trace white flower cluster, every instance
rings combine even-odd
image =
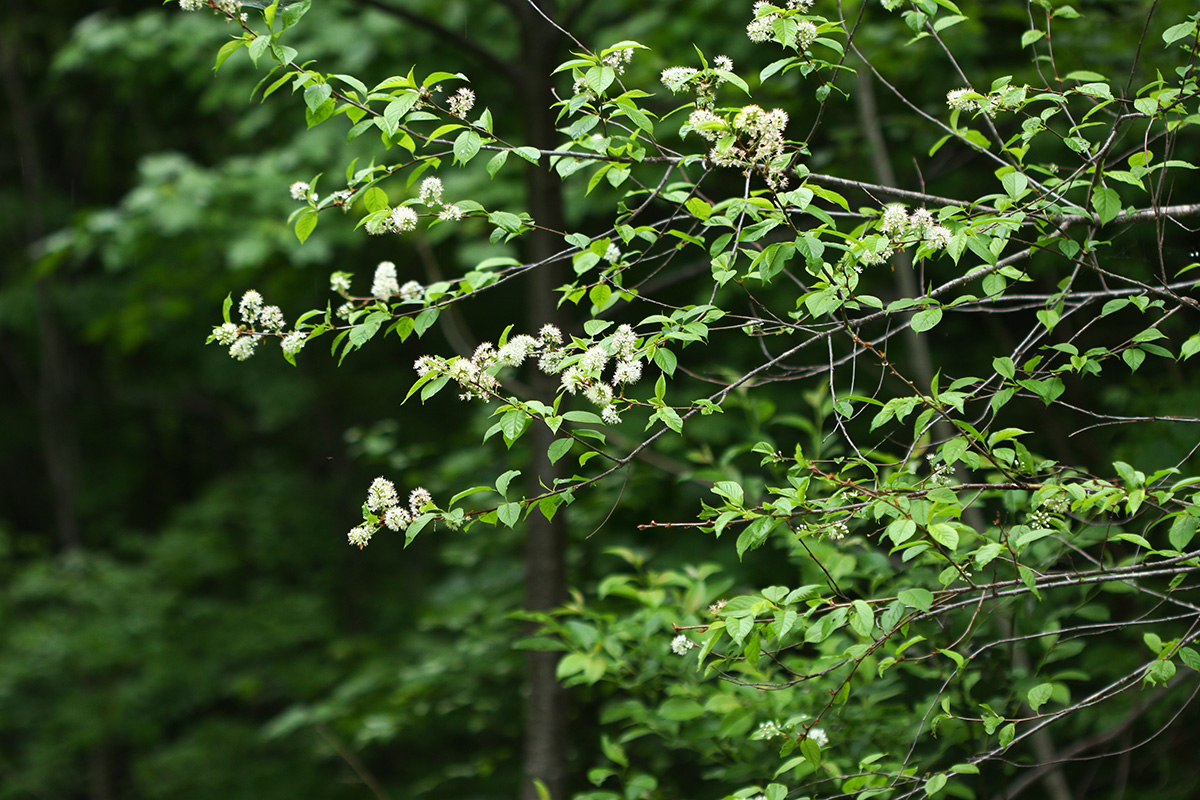
[[[952,110],[967,112],[979,112],[988,117],[994,117],[997,111],[1014,109],[1019,107],[1020,103],[1019,98],[1024,97],[1027,88],[1009,86],[985,95],[968,88],[955,89],[947,93],[946,98],[948,107]]]
[[[619,75],[623,74],[626,68],[632,59],[634,48],[628,47],[612,52],[602,57],[601,62],[606,66],[610,67]]]
[[[726,605],[728,601],[724,599],[720,599],[708,607],[709,612],[714,616],[718,616]]]
[[[444,189],[441,179],[435,176],[431,176],[424,179],[420,185],[418,197],[420,201],[432,210],[441,208],[437,218],[446,221],[457,221],[463,218],[463,210],[455,204],[445,204],[442,198]]]
[[[822,748],[826,747],[829,742],[829,737],[823,728],[819,727],[811,727],[807,734],[807,738]]]
[[[929,463],[931,468],[931,472],[928,480],[931,486],[940,487],[950,485],[953,481],[953,471],[951,467],[943,462],[938,462],[936,454],[930,453],[926,458]]]
[[[600,65],[613,69],[617,76],[621,76],[632,59],[634,48],[628,47],[603,55],[600,59]],[[579,73],[574,82],[571,93],[576,96],[585,94],[594,96],[595,92],[587,83],[582,73]]]
[[[614,401],[614,388],[622,384],[633,384],[641,378],[642,364],[637,355],[637,338],[631,326],[623,323],[605,343],[593,345],[581,354],[574,364],[561,371],[560,385],[563,390],[572,395],[582,392],[585,398],[601,409],[601,417],[607,424],[619,424],[620,417]],[[602,374],[610,359],[616,360],[610,384],[603,381]],[[545,372],[553,375],[561,370],[561,360],[559,366],[550,368],[542,367]]]
[[[886,11],[892,12],[898,9],[904,4],[905,0],[881,0],[881,4]]]
[[[759,724],[751,738],[758,740],[768,740],[779,737],[784,737],[788,735],[787,731],[774,720],[769,720]]]
[[[305,201],[309,199],[312,192],[310,184],[304,181],[297,181],[292,183],[289,189],[289,194],[294,200]]]
[[[416,212],[410,206],[399,206],[391,210],[388,215],[368,220],[365,227],[369,234],[376,235],[387,233],[404,233],[416,230],[418,219]]]
[[[399,293],[400,289],[397,277],[396,265],[390,261],[383,261],[378,264],[375,271],[370,295],[380,300],[386,300],[390,297]]]
[[[834,540],[841,540],[848,534],[849,530],[847,524],[843,521],[839,521],[830,524],[824,528],[824,532],[827,539]]]
[[[683,634],[678,634],[672,641],[670,646],[673,653],[681,656],[686,655],[688,651],[699,646],[698,644]]]
[[[870,265],[884,262],[894,254],[896,246],[908,243],[906,239],[913,241],[923,241],[936,250],[943,250],[950,244],[953,234],[949,229],[937,222],[931,212],[923,208],[914,209],[911,214],[899,203],[886,206],[881,213],[876,228],[887,237],[868,237],[862,241],[863,249],[858,253],[860,262]]]
[[[231,321],[214,328],[209,341],[214,341],[220,345],[229,347],[230,357],[243,362],[253,355],[264,334],[281,334],[286,324],[283,313],[278,306],[264,304],[263,296],[257,290],[250,290],[244,293],[239,303],[238,311],[243,324],[239,326]],[[303,331],[294,331],[282,337],[281,346],[286,353],[294,354],[302,348],[307,338],[307,333]]]
[[[458,89],[456,93],[449,98],[448,105],[448,109],[450,114],[461,119],[466,117],[474,106],[476,98],[474,92],[470,88],[463,87]]]
[[[1031,529],[1051,529],[1054,523],[1061,520],[1061,516],[1070,508],[1070,501],[1066,493],[1052,495],[1042,500],[1041,504],[1029,517],[1027,523]]]
[[[538,337],[523,334],[512,337],[497,350],[489,341],[480,344],[470,358],[443,359],[435,356],[424,356],[415,361],[414,368],[421,378],[431,373],[448,375],[464,389],[461,399],[468,400],[486,397],[495,393],[500,384],[494,375],[503,367],[517,367],[531,357],[537,357],[539,370],[547,374],[560,374],[560,388],[570,394],[582,393],[593,404],[600,407],[602,420],[610,424],[619,424],[620,418],[616,405],[614,387],[637,382],[641,378],[643,366],[637,354],[637,336],[630,325],[621,325],[605,342],[592,345],[577,356],[570,356],[562,346],[562,334],[556,326],[547,324],[539,332]],[[603,381],[602,373],[611,360],[615,362],[610,382]]]
[[[780,7],[777,3],[760,0],[754,4],[755,19],[747,26],[747,35],[753,43],[761,43],[775,39],[774,22],[783,16],[775,9]],[[801,20],[797,24],[797,49],[802,51],[808,47],[817,36],[817,28],[811,21]],[[811,7],[814,0],[786,0],[786,10],[791,11],[807,12]]]
[[[348,535],[349,543],[362,549],[382,526],[394,531],[400,531],[405,529],[422,513],[422,509],[432,501],[430,493],[422,487],[415,488],[410,494],[407,507],[400,506],[399,496],[393,483],[382,477],[376,477],[369,488],[366,504],[369,511],[375,516],[376,522],[369,521],[352,529]]]
[[[709,110],[697,108],[689,117],[687,127],[714,145],[708,156],[715,165],[740,167],[747,176],[753,172],[759,172],[773,189],[785,188],[787,182],[783,132],[788,122],[788,114],[780,108],[767,111],[756,105],[749,105],[742,108],[730,124]]]
[[[714,106],[716,89],[728,79],[723,73],[732,73],[734,64],[729,57],[723,55],[715,57],[712,69],[699,70],[689,67],[671,67],[663,70],[660,76],[661,83],[673,93],[686,89],[696,94],[695,105],[697,109],[711,110]]]
[[[240,10],[242,6],[241,0],[214,0],[212,6],[216,11],[225,13],[232,16],[237,14]],[[197,11],[210,6],[207,0],[179,0],[179,5],[182,10],[187,11]],[[241,18],[245,21],[244,13]]]

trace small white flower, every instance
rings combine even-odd
[[[968,111],[974,111],[979,109],[980,105],[977,98],[968,97],[968,95],[978,94],[969,88],[961,88],[948,92],[946,96],[948,107],[953,110]]]
[[[348,535],[348,540],[351,545],[356,545],[361,549],[368,544],[374,532],[368,526],[359,526],[352,529]]]
[[[613,353],[618,357],[626,360],[631,358],[635,350],[637,337],[632,327],[627,324],[621,324],[614,333],[610,341]]]
[[[423,300],[424,294],[424,287],[416,281],[409,280],[398,289],[402,300],[410,302]]]
[[[409,206],[399,206],[392,210],[386,221],[388,229],[396,233],[403,233],[410,232],[416,229],[418,220],[416,212]]]
[[[213,333],[216,342],[223,346],[229,346],[235,341],[240,332],[238,326],[232,323],[225,323],[222,325],[214,328]]]
[[[272,305],[262,308],[258,315],[258,323],[263,330],[275,332],[280,330],[286,325],[282,310],[277,306]]]
[[[230,356],[239,361],[244,361],[253,355],[258,343],[258,338],[251,336],[241,336],[231,345],[229,350]]]
[[[335,313],[336,316],[341,319],[348,320],[355,309],[353,302],[347,302],[338,307]]]
[[[901,204],[890,204],[883,209],[878,226],[880,231],[884,233],[899,233],[905,230],[908,225],[908,218],[906,208]]]
[[[805,50],[816,40],[818,33],[817,26],[812,22],[808,20],[801,20],[797,24],[796,46],[798,50]]]
[[[254,290],[250,290],[245,292],[239,304],[239,312],[244,322],[250,325],[254,323],[263,305],[263,299],[260,293]]]
[[[686,655],[689,650],[698,646],[698,644],[690,639],[684,634],[680,634],[673,639],[670,646],[672,651],[677,655]]]
[[[733,64],[732,59],[724,55],[714,57],[714,68],[721,71],[728,72],[733,72]]]
[[[291,197],[296,200],[307,200],[311,192],[311,188],[309,183],[302,181],[297,181],[290,185],[289,192]]]
[[[393,531],[405,530],[412,521],[412,516],[408,510],[397,505],[388,508],[383,517],[384,525]]]
[[[516,367],[521,365],[524,361],[537,347],[537,340],[530,336],[521,334],[512,338],[498,351],[497,358],[500,363],[506,366]]]
[[[463,119],[473,107],[475,102],[475,95],[471,89],[464,87],[459,89],[449,100],[448,105],[450,114]]]
[[[367,506],[373,512],[378,513],[398,504],[399,500],[394,484],[389,480],[378,476],[372,483],[368,491]]]
[[[635,383],[640,379],[642,372],[642,363],[637,360],[623,360],[618,362],[614,372],[612,381],[614,386],[623,383],[630,384]]]
[[[909,223],[911,227],[916,230],[923,230],[935,224],[934,218],[927,208],[919,208],[913,210]]]
[[[827,746],[829,742],[828,736],[822,727],[814,727],[808,730],[807,738],[809,739],[819,746],[823,748]]]
[[[613,395],[612,387],[605,383],[597,382],[587,388],[585,392],[585,397],[596,406],[605,407],[612,403]]]
[[[441,201],[443,190],[443,185],[441,179],[435,176],[431,176],[424,179],[421,184],[419,191],[419,200],[428,206],[441,205]]]
[[[396,267],[394,263],[389,261],[383,261],[377,265],[371,291],[371,295],[383,301],[394,295],[399,294],[400,290],[397,279]]]
[[[351,276],[349,273],[339,271],[331,274],[330,279],[330,287],[331,291],[342,294],[349,293],[351,286],[350,280]]]
[[[432,502],[431,494],[422,487],[417,487],[410,492],[409,503],[411,513],[415,516],[419,514],[424,506]]]
[[[699,74],[699,70],[689,67],[670,67],[662,71],[660,78],[661,83],[674,93],[685,87],[688,82],[694,77]]]
[[[485,369],[496,363],[497,357],[497,352],[493,344],[485,341],[479,344],[473,354],[471,360],[478,369]]]
[[[431,372],[440,372],[446,367],[445,362],[435,357],[427,356],[421,356],[414,364],[414,368],[420,378]]]
[[[187,11],[196,11],[205,7],[206,3],[202,0],[179,0],[179,4],[182,10]]]
[[[610,263],[615,263],[621,258],[621,250],[614,244],[610,243],[603,258]]]
[[[551,348],[543,351],[538,360],[538,369],[545,374],[557,374],[562,368],[562,364],[564,357],[562,349]]]
[[[934,225],[926,230],[924,236],[925,240],[933,247],[940,250],[944,249],[950,245],[953,235],[949,229],[941,225]]]
[[[618,412],[615,404],[609,404],[602,409],[600,415],[605,424],[614,425],[620,424],[621,418]]]
[[[587,350],[578,362],[580,369],[587,373],[593,373],[602,371],[609,358],[608,352],[602,345],[594,345]]]
[[[555,345],[561,344],[562,340],[562,334],[558,327],[552,324],[546,323],[539,331],[539,340],[544,347],[548,344]]]
[[[294,331],[284,336],[281,342],[281,349],[286,353],[294,355],[300,351],[306,343],[308,333],[304,331]]]
[[[464,213],[460,207],[454,204],[448,204],[443,207],[438,216],[439,220],[454,222],[459,221],[463,218]]]
[[[712,112],[706,109],[696,109],[689,115],[687,126],[708,141],[717,141],[727,130],[727,126],[724,120]]]
[[[572,366],[562,373],[561,380],[561,387],[570,394],[574,395],[581,389],[585,387],[586,381],[585,377],[578,366]]]

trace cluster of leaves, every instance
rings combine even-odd
[[[488,109],[471,121],[435,99],[438,86],[462,74],[400,75],[375,84],[314,69],[282,41],[309,4],[270,8],[220,51],[218,65],[240,50],[274,65],[262,84],[264,98],[287,84],[303,98],[309,127],[346,116],[349,140],[376,131],[391,155],[386,163],[347,167],[345,188],[307,196],[292,220],[302,242],[330,208],[355,212],[368,230],[416,199],[394,203],[387,187],[489,156],[488,174],[526,163],[613,198],[607,229],[555,231],[563,245],[550,260],[491,259],[425,289],[420,303],[361,297],[340,315],[327,307],[303,316],[310,339],[330,332],[343,357],[381,334],[422,338],[447,308],[556,263],[571,268],[559,302],[587,317],[542,369],[563,379],[553,404],[532,397],[496,363],[472,364],[467,397],[488,405],[507,448],[537,425],[554,434],[548,457],[576,471],[523,495],[510,472],[454,496],[424,527],[514,526],[620,481],[677,439],[693,450],[728,453],[692,477],[711,492],[689,519],[642,525],[716,539],[736,532],[731,550],[750,570],[746,589],[725,574],[737,565],[651,570],[635,551],[618,550],[625,564],[558,613],[531,615],[546,628],[528,647],[563,651],[559,679],[605,691],[606,764],[593,770],[594,799],[651,796],[661,777],[627,752],[651,735],[694,758],[737,797],[974,795],[1016,763],[1035,779],[1062,780],[1061,758],[1096,755],[1136,725],[1169,726],[1186,669],[1199,668],[1200,610],[1183,596],[1200,569],[1194,442],[1172,459],[1065,458],[1062,433],[1200,419],[1161,408],[1128,414],[1096,387],[1185,362],[1200,346],[1184,319],[1198,309],[1190,263],[1173,253],[1170,228],[1200,214],[1200,205],[1172,203],[1176,177],[1194,171],[1200,13],[1163,20],[1150,11],[1126,74],[1062,68],[1052,42],[1081,17],[1073,7],[1038,0],[1015,45],[1032,53],[1026,73],[983,78],[976,89],[955,57],[955,31],[973,20],[950,0],[863,6],[857,17],[823,16],[807,2],[757,5],[750,37],[784,53],[759,71],[757,93],[788,79],[813,98],[810,130],[779,129],[777,113],[725,96],[752,91],[728,59],[705,60],[667,88],[695,95],[672,109],[669,95],[623,86],[623,66],[646,48],[630,40],[594,52],[582,45],[559,69],[574,82],[559,106],[559,148],[518,147],[500,136]],[[878,27],[908,27],[910,48],[937,46],[958,83],[941,88],[946,103],[922,108],[896,92],[920,122],[926,155],[970,159],[971,182],[910,189],[820,172],[810,160],[827,106],[853,94],[850,75],[892,86],[857,36],[868,18]],[[597,348],[613,353],[614,318],[635,332],[634,350],[658,372],[651,391],[631,384],[618,390],[624,422],[567,406],[578,389],[602,376],[565,377]],[[542,229],[533,217],[461,200],[464,217],[486,220],[492,245]],[[431,402],[466,366],[421,374],[409,393]],[[1125,263],[1114,241],[1141,236],[1149,243],[1142,263]],[[933,339],[945,330],[961,341],[961,356]],[[761,587],[771,563],[788,565],[779,582]],[[757,424],[720,423],[735,410]],[[822,387],[798,401],[797,383]],[[949,353],[931,367],[933,346]]]

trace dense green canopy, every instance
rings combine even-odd
[[[0,13],[0,223],[9,242],[0,270],[0,798],[849,797],[893,781],[892,797],[942,791],[925,773],[953,776],[946,793],[961,797],[1004,796],[1006,790],[1063,798],[1195,796],[1195,555],[1188,550],[1200,511],[1185,481],[1195,474],[1196,14],[1192,3],[784,3],[770,36],[786,39],[802,10],[829,20],[817,57],[746,36],[754,5],[703,1],[538,3],[555,27],[528,0],[320,0],[281,38],[308,71],[412,94],[436,72],[461,73],[489,113],[497,150],[524,146],[596,157],[553,159],[512,149],[506,163],[464,157],[457,146],[433,166],[466,219],[370,237],[359,224],[379,204],[417,198],[427,153],[411,155],[368,117],[325,119],[344,96],[261,82],[274,62],[221,46],[244,34],[220,13],[182,13],[177,3],[21,3]],[[601,471],[579,455],[592,424],[556,452],[553,433],[491,430],[497,405],[461,402],[447,391],[403,402],[418,374],[411,367],[422,355],[464,360],[483,342],[534,333],[548,321],[584,342],[587,319],[635,324],[661,312],[664,354],[647,359],[645,385],[606,434],[629,467],[583,486]],[[293,320],[305,308],[348,328],[330,274],[348,272],[362,297],[378,264],[426,287],[484,273],[489,265],[547,264],[447,304],[422,337],[386,327],[360,349],[329,332],[289,363],[267,345],[245,363],[206,345],[223,307],[255,289]],[[813,202],[795,237],[716,221],[751,183],[740,169],[712,169],[701,123],[678,135],[693,107],[659,80],[671,66],[707,67],[729,58],[753,100],[725,77],[716,111],[751,102],[789,114],[788,143],[802,153],[814,193],[779,201],[768,170],[746,170],[781,219]],[[468,525],[431,523],[407,544],[383,528],[367,549],[347,545],[367,488],[380,475],[406,495],[418,485],[455,524],[449,498],[477,485],[488,491],[461,502]],[[958,255],[903,250],[887,264],[861,250],[889,246],[872,226],[885,202],[961,198],[967,211],[940,217],[959,236]],[[996,231],[1022,211],[1028,187],[1066,177],[1086,158],[1091,113],[1120,132],[1063,196],[1078,190],[1080,219],[1029,205],[1052,221],[1044,230]],[[971,85],[977,102],[1013,111],[1006,87],[1054,85],[1075,129],[1032,124],[1042,107],[1020,105],[1022,114],[956,112],[945,141],[930,120],[950,120],[947,91]],[[618,82],[648,92],[587,119],[609,85],[597,89],[589,57],[624,40],[640,44]],[[1009,604],[922,616],[1011,556]],[[936,303],[894,305],[1018,251],[1036,255]],[[591,409],[531,367],[506,375],[506,392]],[[778,360],[796,331],[821,319],[845,335],[809,360]],[[1038,582],[1085,568],[1177,570],[1082,588]],[[1023,131],[1033,143],[1007,171],[962,131],[1017,149]],[[826,237],[824,260],[869,265],[854,278],[822,273],[822,255],[792,246]],[[382,201],[366,193],[367,164],[397,164]],[[639,114],[655,116],[652,157],[638,154]],[[546,504],[530,499],[577,473],[581,487]],[[1078,711],[1029,734],[1042,706]],[[685,419],[652,393],[660,372]],[[959,473],[942,506],[913,510]],[[845,314],[866,314],[871,300],[895,313],[853,324]],[[451,77],[425,100],[445,104],[460,85]],[[630,454],[656,429],[685,431]],[[730,385],[717,414],[697,400]],[[647,208],[619,240],[613,221]],[[344,203],[326,199],[339,186],[356,192]],[[497,477],[522,470],[497,496]]]

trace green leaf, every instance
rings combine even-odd
[[[1119,196],[1115,190],[1107,187],[1098,187],[1092,195],[1091,203],[1102,224],[1106,224],[1116,218],[1121,210],[1121,204]]]
[[[479,135],[471,130],[463,130],[456,139],[453,145],[453,151],[456,163],[465,164],[471,160],[479,151],[482,145],[482,141]]]
[[[249,43],[246,39],[238,38],[224,44],[219,50],[214,67],[214,72],[218,70],[227,59],[235,52],[243,47],[246,47]]]
[[[305,103],[309,110],[315,114],[319,109],[330,97],[332,93],[332,87],[327,83],[322,82],[320,83],[310,83],[305,89],[303,95]]]
[[[571,448],[574,442],[571,438],[560,438],[551,443],[548,449],[548,457],[551,463],[557,463]]]
[[[521,504],[517,502],[512,502],[503,504],[497,508],[497,516],[501,523],[507,527],[512,528],[519,519],[521,510]]]
[[[740,561],[746,551],[757,548],[763,544],[778,522],[770,517],[761,517],[756,519],[739,535],[736,545],[737,553]]]
[[[936,523],[929,526],[928,531],[931,537],[936,541],[948,549],[952,551],[956,550],[959,542],[959,536],[954,527],[947,523]]]
[[[911,327],[914,332],[922,332],[930,329],[936,326],[942,319],[943,311],[941,307],[933,307],[935,308],[926,309],[913,315],[911,323]]]
[[[507,497],[507,491],[511,481],[521,474],[520,470],[513,469],[505,472],[497,479],[495,486],[496,492],[503,497]]]
[[[1053,686],[1049,683],[1043,683],[1030,689],[1027,694],[1027,701],[1030,707],[1036,712],[1050,697],[1053,691]]]
[[[1169,45],[1180,39],[1193,35],[1196,30],[1196,21],[1188,21],[1171,26],[1163,32],[1162,37],[1165,44]]]
[[[932,593],[926,589],[917,587],[903,590],[898,594],[897,598],[907,606],[925,612],[929,612],[934,598]]]
[[[945,786],[948,780],[946,773],[936,773],[928,778],[924,785],[924,792],[926,796],[932,796],[941,791]]]
[[[304,243],[316,227],[318,222],[318,215],[316,211],[312,210],[308,210],[300,215],[297,219],[295,225],[295,234],[300,242]]]

